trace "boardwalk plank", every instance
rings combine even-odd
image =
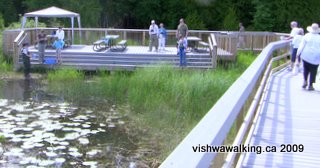
[[[286,167],[290,168],[295,167],[299,168],[304,167],[319,167],[320,163],[320,147],[319,143],[320,133],[320,112],[319,108],[320,94],[320,90],[319,79],[315,87],[316,91],[308,91],[301,88],[302,80],[302,74],[293,75],[291,72],[284,70],[273,75],[267,97],[262,111],[252,138],[250,142],[251,145],[268,146],[277,146],[278,152],[274,153],[264,153],[260,154],[252,153],[247,153],[244,160],[242,167]],[[304,152],[287,152],[283,153],[279,152],[281,144],[300,144],[304,145]]]

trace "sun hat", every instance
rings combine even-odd
[[[317,23],[313,23],[312,25],[307,27],[307,31],[310,33],[314,33],[315,34],[320,33],[319,25]]]

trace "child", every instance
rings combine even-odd
[[[23,48],[21,49],[21,53],[23,61],[24,67],[24,75],[26,79],[29,79],[30,77],[30,55],[28,47],[28,43],[23,43],[23,47],[22,45]]]
[[[164,24],[162,23],[160,23],[159,34],[159,51],[165,51],[165,44],[167,36],[167,33],[165,27],[164,29]]]
[[[185,38],[182,36],[180,36],[178,43],[179,54],[180,58],[180,66],[185,66],[187,65],[186,58],[186,53],[185,53],[187,46],[187,42],[186,38]]]
[[[292,43],[293,47],[293,48],[291,56],[291,69],[293,69],[294,67],[294,63],[296,63],[296,67],[295,68],[299,68],[300,63],[301,61],[299,55],[297,58],[297,51],[300,44],[302,40],[304,32],[302,28],[299,28],[299,30],[295,36],[294,35]],[[296,69],[298,70],[300,69]]]
[[[53,47],[56,48],[56,55],[57,53],[56,61],[59,65],[60,64],[62,63],[61,56],[61,49],[62,49],[64,45],[64,41],[59,39],[56,39],[54,43],[53,42]]]

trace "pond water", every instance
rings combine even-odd
[[[87,167],[128,167],[132,168],[137,167],[137,163],[141,156],[136,152],[138,148],[135,144],[136,139],[127,133],[126,124],[126,116],[119,113],[116,106],[105,103],[99,103],[99,108],[84,105],[80,106],[76,106],[71,103],[66,102],[62,97],[46,92],[40,81],[34,80],[13,79],[9,80],[0,81],[0,134],[4,140],[0,146],[0,167]]]

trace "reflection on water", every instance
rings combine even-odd
[[[140,159],[134,152],[137,148],[133,143],[135,138],[127,136],[125,125],[125,118],[117,112],[116,106],[103,107],[104,111],[97,111],[84,107],[76,107],[70,104],[66,103],[63,99],[41,90],[42,86],[37,81],[29,80],[13,80],[3,82],[0,86],[0,135],[5,137],[5,142],[0,145],[0,167],[86,167],[136,167],[136,161]]]
[[[39,102],[49,100],[49,101],[62,102],[64,101],[63,98],[58,96],[47,93],[41,89],[43,89],[43,87],[39,81],[35,80],[32,80],[16,79],[14,80],[8,80],[2,81],[1,85],[0,86],[0,98],[12,99],[17,101],[19,100],[26,101],[30,100]]]

